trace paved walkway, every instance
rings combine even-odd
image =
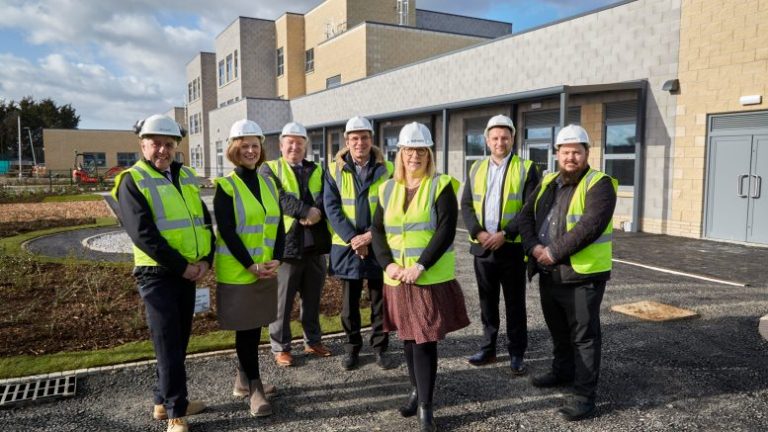
[[[616,258],[737,281],[750,282],[750,286],[731,286],[617,263],[603,303],[604,353],[598,400],[600,417],[573,424],[562,421],[554,414],[563,393],[533,388],[525,378],[512,378],[504,355],[496,365],[476,369],[465,362],[465,357],[477,350],[480,328],[472,264],[464,234],[457,235],[458,277],[464,289],[472,326],[452,334],[439,345],[440,357],[435,405],[437,422],[446,431],[500,431],[504,430],[569,431],[757,431],[768,430],[768,345],[757,333],[758,318],[768,312],[768,283],[758,275],[767,263],[764,249],[705,241],[646,235],[617,234]],[[400,418],[396,410],[408,390],[405,365],[386,372],[375,366],[371,352],[365,350],[361,369],[345,373],[339,365],[343,341],[335,337],[326,341],[337,356],[325,359],[299,357],[298,366],[289,369],[276,367],[268,351],[261,352],[263,378],[279,386],[282,394],[274,401],[275,415],[264,419],[249,418],[244,402],[230,397],[235,358],[229,354],[188,361],[191,396],[204,399],[211,409],[191,419],[192,431],[369,431],[416,430],[416,420]],[[2,431],[70,431],[74,430],[163,431],[166,423],[149,420],[150,391],[154,377],[153,366],[143,365],[79,378],[77,397],[0,411]],[[551,360],[551,342],[541,315],[536,279],[528,290],[529,339],[528,364],[533,372],[545,372]],[[700,318],[670,323],[645,322],[609,311],[612,305],[641,300],[653,300],[698,311]],[[401,357],[403,345],[393,337],[391,352]]]

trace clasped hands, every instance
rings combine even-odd
[[[538,263],[542,265],[549,266],[554,265],[556,262],[552,256],[549,248],[539,244],[534,247],[531,253],[534,259],[536,259]]]
[[[299,220],[299,223],[304,226],[311,226],[319,222],[322,218],[322,213],[319,209],[315,207],[311,207],[306,217]]]
[[[280,265],[280,260],[272,260],[262,263],[255,263],[248,267],[248,271],[255,275],[260,279],[269,279],[277,277],[277,270]]]
[[[369,246],[372,241],[372,235],[370,231],[354,236],[350,241],[350,245],[353,250],[358,257],[362,259],[366,257],[369,253]]]
[[[188,280],[196,282],[203,278],[209,269],[211,265],[206,261],[199,261],[195,263],[188,263],[182,277]]]
[[[505,241],[504,232],[500,231],[492,234],[486,231],[482,231],[477,234],[476,238],[484,249],[494,251],[498,249],[504,245]]]
[[[385,269],[387,276],[392,279],[400,281],[407,284],[413,284],[418,279],[422,272],[422,270],[415,264],[407,268],[403,268],[403,267],[395,263],[390,263]]]

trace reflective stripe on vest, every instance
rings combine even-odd
[[[179,178],[180,192],[172,182],[141,159],[130,168],[117,175],[112,193],[114,198],[119,199],[117,192],[123,175],[131,175],[138,189],[146,199],[152,213],[154,222],[163,238],[190,263],[197,262],[210,253],[211,234],[205,225],[203,206],[199,193],[199,184],[195,172],[187,167],[180,167]],[[134,244],[133,249],[135,266],[159,266],[157,262]]]
[[[329,162],[329,171],[334,173],[333,178],[340,195],[342,212],[352,226],[356,228],[356,201],[357,193],[354,178],[352,172],[343,169],[342,166],[334,162]],[[389,161],[385,162],[386,175],[382,175],[378,178],[369,186],[367,196],[370,212],[370,218],[372,219],[378,202],[380,185],[390,178],[394,170],[394,165]],[[332,240],[332,244],[343,246],[348,245],[333,231]],[[376,171],[380,170],[377,166]]]
[[[578,252],[570,256],[571,265],[577,274],[592,274],[610,271],[612,267],[612,218],[599,238]],[[586,204],[586,195],[588,190],[604,177],[610,178],[615,192],[618,187],[618,180],[610,177],[602,172],[590,168],[589,172],[583,176],[576,189],[570,202],[566,216],[566,231],[572,230],[579,222],[584,212]],[[534,206],[536,208],[541,197],[549,184],[556,179],[559,173],[555,172],[546,175],[542,181]]]
[[[265,162],[269,167],[282,186],[284,192],[300,200],[301,200],[299,183],[292,168],[282,156],[278,159]],[[322,168],[317,164],[308,181],[308,188],[314,202],[316,203],[320,201],[322,190]],[[295,218],[288,215],[283,215],[284,229],[287,234],[294,225]]]
[[[257,174],[261,195],[261,203],[257,200],[248,187],[236,173],[232,172],[228,176],[215,179],[214,183],[227,195],[232,198],[233,207],[235,211],[235,230],[255,264],[272,260],[280,218],[279,197],[276,186],[271,178]],[[257,276],[250,272],[234,257],[219,233],[216,243],[216,253],[214,263],[217,282],[229,284],[248,284],[258,281]]]
[[[417,262],[435,233],[437,221],[435,202],[442,191],[449,184],[456,193],[460,182],[450,176],[438,174],[431,178],[423,179],[407,210],[403,211],[407,191],[403,184],[392,179],[387,181],[378,188],[384,208],[384,226],[387,242],[392,252],[394,260],[400,266],[408,268]],[[422,273],[417,280],[416,284],[427,285],[449,281],[455,278],[455,252],[452,244],[436,263]],[[386,284],[397,286],[401,282],[390,279],[385,272],[384,277]]]
[[[501,195],[503,199],[501,209],[502,210],[499,230],[503,231],[506,227],[517,215],[523,207],[523,195],[527,174],[531,168],[533,163],[528,160],[524,161],[517,156],[513,154],[505,172]],[[487,190],[487,183],[488,169],[491,159],[487,158],[473,164],[468,177],[469,183],[464,187],[470,187],[473,201],[473,209],[481,225],[485,228],[485,216],[484,207]],[[505,241],[517,243],[522,242],[519,234],[515,239],[508,239]],[[470,237],[471,242],[477,243],[479,241]]]

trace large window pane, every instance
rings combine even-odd
[[[394,163],[397,151],[397,144],[399,137],[399,127],[384,127],[382,133],[383,143],[386,160],[393,162]]]
[[[545,139],[552,140],[552,127],[531,127],[525,129],[525,139]]]
[[[541,146],[529,146],[528,153],[529,151],[529,159],[537,165],[538,165],[540,172],[544,172],[548,170],[549,145],[543,145]]]
[[[634,186],[635,159],[605,159],[605,172],[618,180],[620,186]]]
[[[606,154],[635,154],[636,129],[635,122],[630,123],[612,124],[606,124]]]

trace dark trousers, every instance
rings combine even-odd
[[[300,318],[304,335],[304,341],[306,345],[315,345],[321,342],[322,333],[319,320],[320,303],[325,281],[326,269],[326,257],[322,255],[308,255],[300,260],[290,259],[284,260],[278,271],[278,307],[276,320],[269,325],[272,352],[290,352],[292,336],[290,326],[292,308],[297,292],[300,297]]]
[[[594,401],[599,375],[602,342],[599,311],[606,285],[606,281],[594,281],[572,284],[563,284],[555,283],[545,275],[540,275],[541,302],[544,318],[553,339],[553,354],[552,371],[556,376],[568,380],[573,379],[574,396],[587,401]]]
[[[343,279],[343,307],[341,317],[342,325],[347,336],[345,347],[346,352],[359,352],[362,347],[360,307],[360,299],[363,287],[363,279]],[[371,305],[371,330],[370,344],[376,353],[386,352],[388,345],[388,333],[384,331],[383,322],[383,279],[368,279],[368,288]]]
[[[511,356],[523,357],[527,347],[526,278],[526,269],[522,249],[519,244],[511,244],[507,243],[498,250],[488,253],[485,257],[475,256],[474,261],[475,272],[478,288],[483,336],[482,351],[495,354],[500,322],[499,306],[501,293],[503,292],[508,344],[508,351]]]
[[[134,272],[137,279],[139,291],[146,308],[147,321],[157,360],[156,371],[156,385],[154,389],[154,403],[164,405],[169,418],[183,417],[188,406],[185,363],[186,351],[191,331],[195,300],[195,283],[170,273],[162,267],[137,267]]]
[[[261,334],[261,326],[253,329],[237,331],[235,333],[235,345],[238,361],[238,368],[243,371],[249,380],[256,380],[260,379],[258,350]]]
[[[404,350],[406,362],[408,369],[411,385],[417,389],[419,403],[432,404],[436,379],[438,354],[437,347],[437,342],[428,342],[420,344],[416,344],[414,340],[404,340]]]

